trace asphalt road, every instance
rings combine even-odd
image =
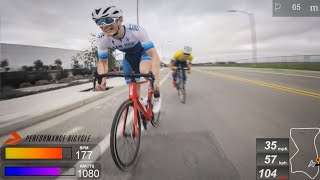
[[[128,93],[126,88],[100,100],[46,121],[39,123],[18,131],[19,135],[34,134],[90,134],[92,138],[90,143],[98,143],[102,153],[97,162],[101,164],[101,179],[182,179],[242,179],[247,180],[256,179],[256,138],[289,138],[290,128],[320,127],[320,74],[287,72],[224,68],[196,68],[188,78],[187,88],[187,104],[180,104],[176,91],[171,84],[171,77],[164,81],[161,87],[162,105],[160,126],[156,128],[149,126],[148,130],[143,132],[139,160],[135,169],[130,172],[122,172],[117,169],[112,160],[109,147],[109,136],[111,124],[116,110],[126,98]],[[305,174],[290,174],[290,179],[302,180],[309,179]],[[295,137],[297,141],[307,141],[303,133]],[[290,158],[297,150],[290,141]],[[312,149],[304,149],[308,154],[314,154]],[[169,71],[160,72],[163,79]],[[318,148],[320,151],[320,138],[316,139]],[[5,141],[6,136],[0,138],[1,142]]]

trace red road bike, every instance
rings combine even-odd
[[[154,114],[152,110],[153,106],[152,100],[153,96],[153,86],[155,78],[151,72],[147,74],[133,73],[128,74],[120,73],[109,73],[100,75],[95,71],[94,88],[97,80],[100,85],[103,77],[130,77],[131,81],[129,84],[129,94],[128,99],[121,104],[116,113],[114,117],[111,129],[110,138],[110,145],[111,153],[113,160],[119,169],[124,171],[128,171],[132,169],[137,162],[140,145],[141,137],[141,121],[150,121],[153,126],[156,127],[159,125],[160,112]],[[147,101],[147,105],[142,103],[137,92],[137,85],[140,84],[146,83],[149,82],[148,91]],[[138,82],[137,83],[136,79],[141,77],[143,77],[149,80]],[[130,147],[123,147],[124,144],[128,144]]]

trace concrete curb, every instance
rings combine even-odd
[[[1,125],[0,130],[1,134],[8,134],[9,132],[18,130],[26,127],[31,126],[36,123],[38,123],[62,114],[80,107],[95,101],[106,96],[111,95],[118,91],[124,87],[126,87],[126,85],[122,85],[113,88],[105,92],[93,92],[98,94],[97,95],[71,103],[67,105],[59,107],[59,108],[44,112],[31,116],[24,117],[20,117],[15,119],[12,119],[11,122]],[[82,92],[85,93],[91,93],[89,92]]]

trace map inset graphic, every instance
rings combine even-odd
[[[293,149],[292,147],[292,152],[295,152],[290,159],[291,169],[291,173],[302,173],[309,177],[311,179],[319,178],[320,160],[319,150],[320,146],[320,128],[291,128],[290,131],[290,136],[291,140],[295,147]]]

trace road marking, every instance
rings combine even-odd
[[[317,137],[320,133],[320,128],[291,128],[290,131],[290,137],[294,144],[297,149],[297,151],[290,159],[291,173],[295,173],[299,172],[303,173],[309,177],[310,179],[314,179],[318,176],[319,172],[319,167],[318,165],[318,170],[316,175],[314,177],[308,176],[310,175],[303,171],[293,171],[292,168],[292,162],[291,162],[292,160],[296,155],[299,151],[299,149],[294,140],[292,137],[292,130],[298,130],[296,129],[303,130],[309,130],[314,129],[319,131],[314,138],[314,145],[317,156],[317,157],[319,156],[318,153],[316,143],[316,139]]]
[[[164,83],[171,73],[169,71],[166,76],[160,81],[160,86]]]
[[[200,70],[194,70],[196,71],[209,74],[212,75],[221,77],[231,79],[254,84],[262,86],[271,88],[285,91],[290,92],[307,96],[318,98],[320,99],[320,94],[306,91],[301,90],[297,89],[291,88],[286,87],[274,84],[266,83],[257,81],[244,78],[242,78],[234,76],[224,74],[220,73],[204,71]]]
[[[73,128],[72,129],[65,133],[64,134],[68,135],[73,134],[85,128],[81,126],[78,126]]]
[[[260,73],[271,74],[284,75],[291,76],[302,77],[315,78],[319,78],[320,80],[320,76],[316,76],[304,75],[294,74],[290,74],[275,72],[263,71],[259,71],[243,70],[233,69],[229,69],[227,70],[236,71],[249,72]]]

